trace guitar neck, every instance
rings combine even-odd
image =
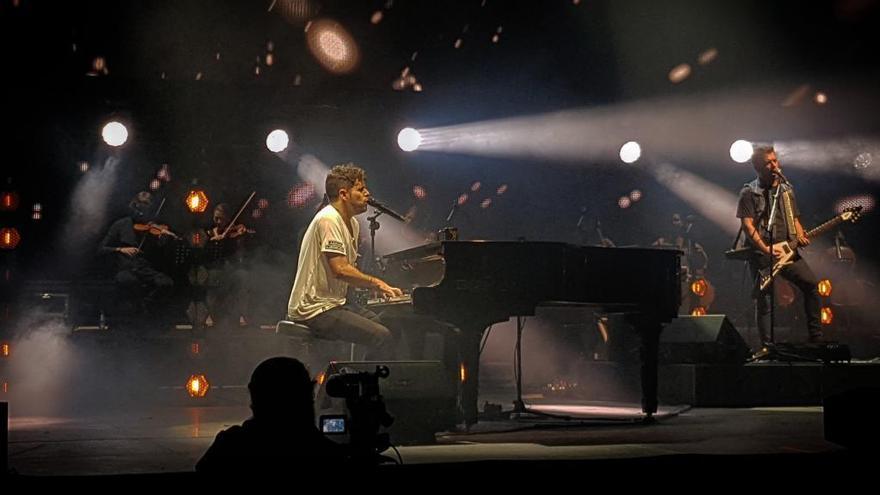
[[[808,238],[813,238],[824,234],[839,224],[843,221],[842,217],[839,215],[817,226],[805,233]]]

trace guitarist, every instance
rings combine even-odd
[[[751,161],[758,179],[744,185],[739,196],[737,215],[741,220],[742,231],[758,252],[749,260],[750,271],[756,282],[754,294],[756,301],[756,322],[763,344],[769,342],[768,329],[770,325],[771,307],[771,289],[760,291],[758,270],[767,266],[771,259],[775,260],[784,256],[783,247],[777,243],[796,241],[797,246],[807,246],[810,242],[801,224],[793,187],[784,179],[773,146],[755,145]],[[822,342],[822,333],[820,323],[820,301],[816,278],[806,261],[796,251],[790,263],[779,273],[802,291],[810,342]],[[778,192],[777,212],[774,217],[772,247],[767,225],[773,200]]]

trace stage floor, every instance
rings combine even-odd
[[[632,422],[537,420],[532,419],[481,421],[469,431],[439,434],[435,445],[401,446],[399,450],[405,464],[456,463],[479,461],[566,461],[648,458],[682,455],[751,456],[766,454],[830,454],[842,449],[824,439],[822,409],[818,407],[733,409],[688,408],[660,410],[669,414],[651,425]],[[237,406],[188,407],[165,406],[153,408],[82,415],[18,416],[11,410],[9,456],[9,466],[21,475],[107,475],[145,473],[171,473],[191,471],[218,431],[248,418],[249,409]],[[568,404],[566,411],[585,411],[607,416],[617,410],[624,416],[637,408]]]

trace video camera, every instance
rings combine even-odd
[[[377,365],[375,372],[355,372],[345,367],[328,377],[325,386],[326,396],[344,399],[348,415],[321,415],[320,420],[321,431],[326,434],[348,434],[353,455],[363,457],[372,457],[390,447],[390,440],[387,433],[379,434],[380,427],[389,427],[394,419],[387,411],[380,391],[379,380],[388,377],[390,373],[388,366]]]

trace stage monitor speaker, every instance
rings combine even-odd
[[[745,362],[750,355],[748,346],[731,322],[723,315],[691,316],[679,316],[663,329],[660,336],[659,358],[661,363],[718,364],[736,364]]]
[[[374,373],[379,365],[388,366],[389,376],[378,380],[379,392],[383,397],[388,413],[394,417],[394,423],[386,431],[390,434],[392,443],[397,444],[434,442],[434,433],[447,430],[458,423],[458,388],[455,374],[450,372],[440,361],[351,361],[347,362],[331,362],[325,372],[325,379],[319,389],[316,400],[318,416],[335,415],[351,416],[343,398],[331,397],[326,394],[326,381],[333,375],[341,373]]]
[[[848,448],[852,450],[875,450],[880,440],[880,424],[877,420],[877,415],[880,408],[880,388],[874,387],[862,387],[847,390],[825,397],[823,401],[823,411],[824,433],[826,440]]]

